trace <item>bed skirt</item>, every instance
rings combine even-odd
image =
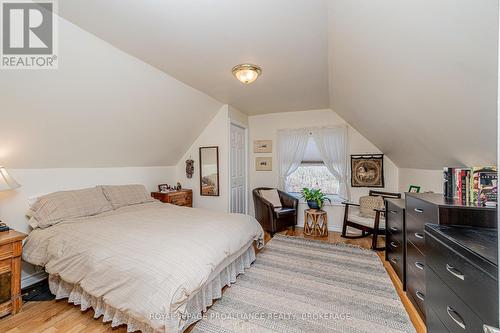
[[[222,289],[236,282],[237,275],[244,273],[245,269],[249,268],[255,259],[255,252],[252,244],[250,247],[234,260],[210,281],[206,283],[202,289],[191,297],[183,308],[179,313],[171,314],[165,314],[165,326],[164,330],[156,331],[148,324],[146,318],[134,318],[126,313],[116,309],[106,304],[101,297],[95,297],[89,294],[81,288],[79,284],[72,284],[63,280],[57,275],[53,274],[49,275],[49,287],[51,292],[55,295],[56,299],[68,298],[68,302],[80,306],[81,312],[93,307],[94,313],[94,319],[103,316],[103,323],[111,322],[111,326],[114,327],[124,324],[127,326],[127,332],[141,331],[144,333],[169,332],[183,332],[188,326],[202,318],[202,314],[213,304],[213,300],[219,299],[222,295]]]

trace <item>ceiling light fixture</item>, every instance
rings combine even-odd
[[[240,64],[233,67],[232,72],[235,77],[241,82],[245,84],[250,84],[254,82],[262,72],[262,70],[259,66],[251,64]]]

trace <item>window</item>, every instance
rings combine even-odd
[[[313,138],[309,137],[302,163],[294,172],[287,177],[286,182],[286,191],[292,193],[300,193],[304,187],[321,189],[326,194],[337,194],[339,189],[339,182],[328,170],[322,161],[321,156]]]

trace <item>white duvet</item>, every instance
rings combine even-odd
[[[187,300],[203,287],[219,267],[246,248],[255,240],[262,244],[263,230],[255,218],[245,215],[219,213],[202,209],[181,207],[155,202],[125,207],[92,217],[70,220],[45,229],[37,229],[31,232],[24,245],[23,259],[33,264],[43,266],[49,274],[58,276],[65,282],[80,286],[85,292],[133,318],[150,326],[156,331],[174,331],[171,321],[154,319],[160,314],[174,318],[184,312]]]

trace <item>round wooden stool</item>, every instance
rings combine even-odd
[[[306,209],[304,216],[304,234],[310,236],[320,236],[318,237],[328,236],[328,224],[327,213],[322,210],[310,209]]]

